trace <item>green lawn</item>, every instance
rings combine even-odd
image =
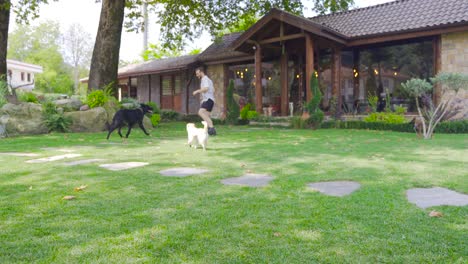
[[[34,152],[44,157],[65,154],[54,148],[72,149],[84,156],[78,159],[105,158],[107,163],[129,161],[149,162],[148,166],[124,171],[112,172],[91,164],[69,167],[58,161],[41,164],[24,163],[31,158],[0,155],[0,263],[294,263],[468,263],[468,207],[441,207],[420,209],[406,200],[405,191],[410,188],[440,186],[468,194],[468,135],[437,135],[430,141],[418,140],[414,134],[376,131],[340,130],[300,130],[218,126],[218,137],[210,138],[208,151],[191,149],[184,145],[186,139],[185,124],[164,124],[146,136],[136,128],[127,141],[122,141],[115,132],[109,141],[105,140],[105,133],[85,134],[56,134],[0,139],[0,152]],[[362,184],[361,190],[342,198],[326,196],[306,189],[306,183],[332,180],[353,180]],[[221,185],[220,180],[241,175],[247,172],[271,174],[275,179],[265,188],[253,188]],[[181,178],[163,177],[157,172],[174,167],[193,167],[211,169],[206,175]],[[435,209],[443,213],[443,218],[430,218],[427,213]],[[89,186],[85,191],[75,193],[74,188],[84,184]],[[75,195],[77,199],[70,201],[61,200],[66,195]]]

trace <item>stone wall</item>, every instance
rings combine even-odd
[[[441,38],[441,72],[454,72],[459,73],[468,74],[468,32],[466,31],[464,32],[443,34]],[[452,107],[458,109],[458,114],[451,118],[453,120],[457,120],[468,119],[468,92],[464,91],[460,91],[456,98],[452,104]]]
[[[224,108],[224,98],[225,88],[224,81],[225,69],[223,64],[219,64],[215,65],[210,65],[207,67],[207,71],[206,73],[208,76],[213,82],[213,83],[215,90],[215,104],[214,108],[212,112],[212,117],[215,118],[220,118],[223,116]]]

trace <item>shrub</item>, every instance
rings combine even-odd
[[[226,122],[230,124],[237,124],[240,113],[239,106],[235,100],[234,99],[234,81],[230,79],[229,85],[227,91],[227,107]]]
[[[306,124],[306,121],[300,116],[293,116],[291,120],[291,127],[295,129],[304,129]]]
[[[153,114],[150,119],[153,127],[155,127],[160,123],[161,119],[161,118],[160,114]]]
[[[0,107],[1,107],[7,103],[6,95],[8,94],[8,89],[7,82],[3,80],[0,79]]]
[[[404,115],[407,111],[407,108],[402,106],[395,106],[395,113],[400,115]]]
[[[379,97],[370,93],[372,92],[369,92],[368,95],[367,99],[372,112],[376,112],[377,110],[378,98]]]
[[[247,116],[247,120],[251,120],[255,119],[260,115],[256,112],[258,111],[252,110],[250,111],[248,111]]]
[[[126,97],[121,100],[120,103],[121,108],[128,109],[136,109],[140,107],[141,106],[137,99],[133,99],[135,98],[130,98]]]
[[[248,103],[240,110],[240,118],[243,120],[248,120],[248,112],[254,109],[251,109],[251,105],[252,104]]]
[[[19,100],[23,102],[37,103],[39,102],[37,97],[34,93],[30,92],[23,92],[25,93],[21,93]]]
[[[149,101],[150,102],[145,103],[153,109],[153,113],[156,114],[160,114],[160,110],[158,106],[155,102]]]
[[[313,113],[312,113],[308,119],[306,121],[309,126],[314,129],[320,128],[320,126],[324,119],[324,114],[322,111],[318,111]]]
[[[105,93],[101,90],[96,90],[88,94],[87,99],[87,103],[90,108],[93,108],[103,106],[108,100],[108,98]]]
[[[177,112],[172,110],[161,110],[160,115],[162,121],[175,121],[179,120],[180,116],[181,115]]]
[[[381,113],[372,113],[366,117],[364,119],[365,122],[380,122],[392,124],[401,124],[406,122],[406,121],[403,115],[401,115],[393,113],[383,112],[379,112]]]
[[[43,105],[43,121],[45,125],[48,129],[48,132],[54,131],[61,132],[68,132],[69,130],[69,126],[70,126],[72,122],[71,118],[68,118],[63,115],[63,113],[59,112],[55,104],[51,102],[48,102]]]

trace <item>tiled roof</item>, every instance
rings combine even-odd
[[[396,32],[419,30],[454,24],[468,24],[468,0],[399,0],[383,4],[341,12],[333,14],[314,17],[309,19],[315,22],[328,26],[341,33],[351,38],[363,37]]]
[[[149,74],[159,72],[165,72],[187,68],[191,64],[196,63],[199,55],[188,55],[185,56],[170,58],[161,59],[149,61],[144,63],[128,65],[124,67],[120,68],[118,72],[119,78],[130,76],[135,76]]]
[[[239,56],[247,56],[248,54],[238,51],[234,51],[230,48],[231,44],[244,32],[237,32],[229,34],[223,36],[222,39],[216,41],[200,54],[199,59],[201,61],[220,60],[226,58],[231,58]]]

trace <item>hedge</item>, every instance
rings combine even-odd
[[[413,123],[396,124],[392,124],[380,122],[349,121],[327,121],[322,123],[321,128],[324,129],[332,128],[343,129],[358,129],[381,130],[385,130],[401,132],[405,132],[414,133]],[[468,133],[468,120],[464,120],[462,121],[450,121],[439,123],[435,130],[435,133],[440,133],[457,134]]]

